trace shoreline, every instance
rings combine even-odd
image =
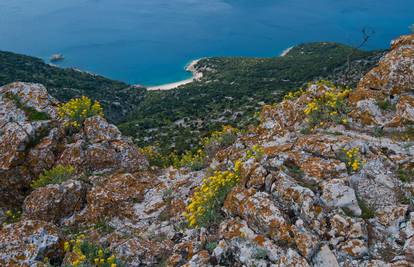
[[[185,85],[199,80],[203,77],[203,73],[198,71],[195,67],[197,64],[201,59],[202,58],[191,61],[185,68],[185,70],[192,73],[192,77],[187,79],[171,83],[163,84],[155,86],[150,86],[145,88],[150,91],[161,90],[170,90],[175,89],[183,85]]]
[[[175,89],[183,85],[185,85],[191,83],[195,81],[199,81],[203,77],[203,73],[197,70],[195,67],[198,62],[204,58],[202,58],[191,61],[185,68],[185,70],[192,73],[192,77],[187,79],[174,82],[170,83],[153,86],[147,86],[149,87],[143,86],[149,91],[166,90],[170,90]],[[296,46],[291,46],[281,52],[280,57],[284,57]]]
[[[286,57],[284,56],[288,55],[288,53],[296,46],[293,46],[289,47],[283,51],[280,55],[280,57]]]

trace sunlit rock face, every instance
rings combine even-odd
[[[122,136],[117,128],[98,116],[88,118],[79,131],[69,136],[56,116],[56,103],[42,86],[17,83],[0,88],[0,152],[0,208],[0,221],[7,222],[6,208],[15,207],[23,210],[20,221],[12,222],[0,230],[0,266],[35,266],[48,257],[58,264],[71,262],[73,255],[63,249],[62,242],[70,241],[75,235],[67,229],[83,232],[89,241],[105,247],[127,266],[408,266],[414,265],[414,216],[412,199],[414,194],[414,136],[412,129],[414,122],[414,34],[397,39],[377,66],[363,78],[357,88],[345,94],[329,83],[316,82],[308,84],[301,93],[273,106],[265,106],[260,116],[261,124],[238,136],[233,144],[219,150],[209,158],[210,165],[199,172],[186,168],[149,168],[147,161],[129,139]],[[206,227],[189,227],[184,215],[194,193],[216,171],[233,170],[238,165],[239,183],[230,189],[218,211],[218,219]],[[58,164],[75,166],[76,176],[60,184],[49,185],[32,191],[30,184],[42,171]],[[326,117],[317,124],[310,125],[310,104],[329,95],[328,102],[342,93],[340,99],[345,105],[343,117]],[[24,109],[5,94],[6,90],[20,96],[23,102],[48,116],[46,120],[30,121]],[[33,136],[40,136],[35,143],[30,141]],[[322,106],[312,106],[316,110]]]

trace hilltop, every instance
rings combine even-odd
[[[40,84],[16,82],[0,87],[0,223],[0,265],[7,266],[304,266],[413,266],[414,259],[414,34],[395,39],[386,55],[352,87],[344,87],[328,81],[311,81],[300,89],[287,94],[280,102],[262,106],[256,127],[240,131],[228,126],[203,140],[203,146],[194,154],[188,154],[188,166],[161,168],[151,165],[153,154],[134,145],[131,139],[123,136],[116,126],[108,123],[99,104],[92,102],[86,97],[61,104]],[[200,159],[205,164],[193,168]]]

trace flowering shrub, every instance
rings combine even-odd
[[[218,172],[220,171],[215,172],[213,176],[204,179],[202,185],[196,189],[191,198],[186,210],[188,210],[184,214],[188,222],[190,227],[198,227],[207,226],[212,223],[217,221],[221,216],[220,211],[226,197],[233,187],[237,185],[240,179],[240,170],[241,162],[237,161],[235,164],[234,169],[230,171]]]
[[[163,156],[158,150],[158,148],[154,146],[146,146],[148,147],[141,148],[139,149],[141,154],[144,155],[152,167],[153,166],[164,167],[168,167],[169,163],[170,163],[168,157]]]
[[[255,159],[261,159],[263,157],[264,153],[264,148],[262,146],[255,144],[251,149],[247,150],[245,158],[248,159],[254,158]]]
[[[98,101],[93,102],[88,97],[84,96],[80,98],[73,99],[66,103],[62,104],[58,107],[58,115],[61,120],[66,120],[65,125],[67,126],[71,126],[75,128],[79,128],[83,123],[86,118],[91,117],[97,115],[103,116],[103,109]]]
[[[70,266],[77,267],[83,266],[110,267],[119,267],[124,265],[119,260],[106,249],[104,249],[86,240],[84,234],[79,234],[76,239],[73,239],[64,243],[64,251],[70,254]]]
[[[50,170],[46,170],[40,175],[38,179],[33,181],[31,185],[33,189],[37,189],[38,188],[43,187],[49,184],[59,184],[69,179],[73,176],[75,172],[75,168],[71,166],[69,166],[57,165]]]
[[[194,153],[190,151],[188,151],[182,155],[180,156],[173,154],[171,156],[172,165],[176,168],[187,167],[194,171],[197,171],[203,169],[206,165],[207,164],[205,152],[201,149],[199,149]]]
[[[362,166],[362,162],[359,154],[359,148],[357,147],[349,149],[343,149],[342,152],[343,152],[341,156],[342,161],[345,162],[346,165],[348,169],[349,174],[350,173],[359,171]]]
[[[347,116],[348,110],[346,106],[346,99],[351,91],[351,89],[345,89],[334,86],[330,83],[327,85],[325,81],[320,81],[317,85],[321,88],[323,85],[323,91],[317,96],[312,99],[307,105],[304,112],[307,117],[307,121],[309,124],[310,128],[314,129],[319,126],[323,126],[327,122],[332,122],[346,124],[348,123]]]
[[[238,129],[231,126],[223,126],[223,129],[220,131],[215,131],[208,137],[203,138],[201,143],[203,148],[206,152],[206,153],[210,155],[216,152],[218,149],[232,145],[236,140],[237,139],[237,135],[240,131]]]
[[[306,91],[304,88],[302,88],[294,92],[290,92],[284,96],[284,100],[293,100],[298,98],[307,92]]]

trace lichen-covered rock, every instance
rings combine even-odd
[[[58,101],[54,98],[48,94],[47,89],[43,85],[39,84],[19,82],[17,82],[1,87],[0,88],[0,94],[5,95],[9,93],[18,97],[20,104],[36,109],[37,111],[46,113],[52,118],[57,118],[57,112],[56,108]]]
[[[110,124],[103,118],[99,116],[94,116],[85,120],[84,124],[84,128],[85,136],[89,142],[93,143],[97,143],[106,141],[121,140],[121,134],[119,130],[115,126]]]
[[[52,120],[31,122],[20,104],[0,93],[0,221],[8,223],[17,219],[7,207],[6,202],[18,210],[25,196],[29,195],[23,205],[23,219],[33,218],[53,222],[66,231],[65,241],[78,237],[69,232],[81,229],[91,242],[108,249],[127,266],[388,266],[410,266],[414,264],[414,227],[412,205],[414,190],[414,180],[411,176],[414,168],[414,149],[411,125],[414,121],[413,74],[414,35],[402,37],[393,43],[391,51],[381,60],[380,64],[363,78],[355,91],[343,90],[327,82],[310,83],[298,93],[290,94],[278,106],[263,106],[260,126],[239,134],[235,143],[208,156],[209,168],[193,172],[185,168],[150,169],[146,160],[129,139],[122,136],[117,128],[98,116],[88,118],[76,132],[68,131],[60,121],[54,119],[54,99],[49,99],[43,87],[29,84],[10,86],[23,102],[40,111],[46,112]],[[0,243],[1,260],[9,260],[11,256],[24,261],[19,265],[34,264],[47,254],[61,262],[53,226],[43,222],[24,221],[4,228],[0,232],[0,240],[14,241],[15,246],[9,247]],[[218,185],[208,190],[216,194],[227,193],[223,202],[207,203],[197,211],[214,208],[214,220],[205,227],[189,228],[185,212],[194,199],[193,195],[215,170],[233,172],[240,182],[228,192]],[[72,165],[84,182],[69,181],[59,185],[50,185],[31,192],[29,183],[45,169],[50,169],[58,164]],[[17,235],[14,231],[27,227],[38,237],[16,242],[8,236]],[[39,249],[28,244],[44,233],[51,242]],[[311,113],[313,109],[335,109],[338,105],[344,107],[328,114]],[[326,106],[318,106],[317,102],[326,100]],[[28,222],[39,226],[28,227]]]
[[[353,113],[354,118],[359,120],[363,123],[368,124],[378,124],[382,125],[386,124],[391,127],[403,126],[404,121],[411,121],[411,107],[412,105],[407,94],[412,94],[414,81],[414,35],[403,36],[399,39],[394,41],[392,45],[392,50],[381,59],[378,66],[365,75],[360,82],[356,91],[351,94],[350,101],[358,107]],[[375,107],[379,101],[388,101],[394,104],[400,102],[397,114],[394,113],[384,117],[379,109]]]
[[[355,193],[353,189],[345,185],[344,180],[335,179],[325,183],[322,187],[323,193],[321,199],[324,203],[326,205],[330,207],[346,208],[350,210],[354,215],[359,216],[361,215],[361,210],[358,204]]]
[[[36,266],[36,263],[41,263],[45,257],[53,258],[54,256],[58,255],[60,237],[58,229],[53,225],[45,222],[34,220],[27,220],[8,225],[0,229],[0,266]]]
[[[23,214],[24,218],[41,220],[54,223],[58,223],[62,219],[69,216],[82,209],[85,203],[86,191],[86,186],[80,181],[69,180],[59,185],[55,184],[40,188],[34,191],[25,199],[23,207]]]
[[[228,213],[237,216],[239,216],[246,221],[251,228],[264,234],[275,240],[290,242],[292,238],[289,234],[290,228],[291,226],[285,218],[283,212],[272,202],[267,193],[261,192],[256,192],[253,190],[242,190],[238,188],[230,193],[225,202],[224,207]]]
[[[108,177],[100,184],[90,190],[87,195],[87,201],[85,213],[85,216],[88,221],[96,221],[107,216],[119,216],[134,217],[133,204],[143,201],[144,197],[144,193],[149,184],[138,176],[134,176],[133,174],[126,173],[124,174],[115,174]]]
[[[323,245],[320,250],[316,255],[313,260],[314,265],[317,266],[322,266],[339,267],[338,261],[337,260],[335,256],[332,252],[327,245]]]

